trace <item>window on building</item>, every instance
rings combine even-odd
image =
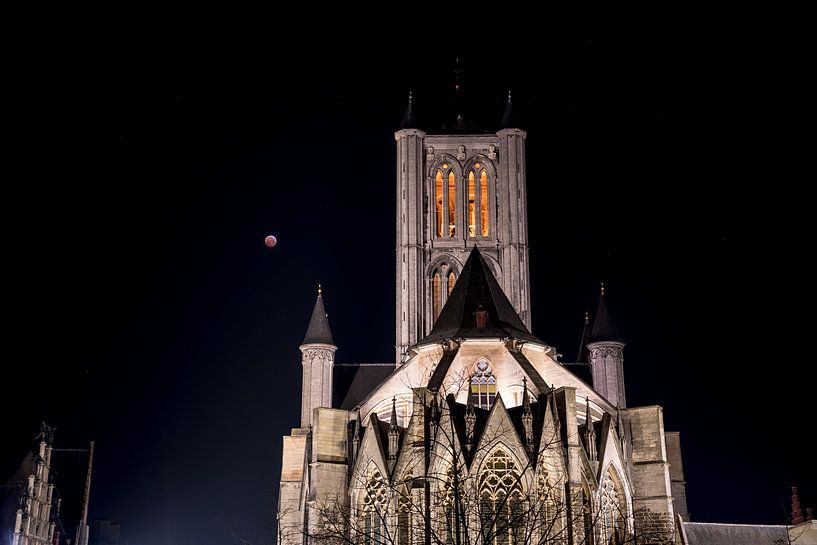
[[[482,237],[488,237],[489,235],[488,200],[488,185],[487,172],[483,169],[480,175],[480,205],[481,231]]]
[[[461,522],[462,520],[457,511],[458,503],[462,507],[462,497],[457,497],[453,468],[449,468],[447,472],[447,477],[444,488],[442,498],[442,517],[444,526],[443,530],[443,534],[445,545],[453,545],[457,543],[462,543],[463,529]]]
[[[455,175],[452,169],[448,175],[448,199],[449,221],[449,237],[453,239],[456,235],[456,198]]]
[[[435,201],[436,233],[437,237],[443,237],[443,172],[438,169],[435,179]]]
[[[585,537],[584,542],[588,545],[594,545],[595,543],[593,516],[589,488],[586,482],[583,482],[582,491],[582,513]]]
[[[496,397],[496,379],[493,373],[489,362],[483,358],[478,361],[471,379],[471,395],[475,406],[485,409],[490,409]]]
[[[612,469],[608,469],[607,474],[602,481],[600,489],[601,533],[605,544],[618,545],[624,542],[625,532],[625,521],[626,503],[620,481]]]
[[[434,323],[438,319],[442,306],[441,281],[439,270],[435,270],[432,279],[432,297],[433,315]]]
[[[447,279],[447,295],[451,296],[450,295],[453,290],[456,281],[456,277],[453,271],[453,270],[449,272]]]
[[[468,229],[469,237],[473,238],[476,237],[476,199],[475,178],[475,174],[473,170],[471,170],[468,175]]]
[[[480,527],[483,545],[520,545],[526,541],[525,515],[525,507],[520,482],[520,478],[513,459],[499,448],[487,458],[479,475],[479,495]]]
[[[545,461],[544,457],[540,457],[538,464],[537,487],[536,495],[537,501],[537,507],[535,515],[537,525],[539,529],[540,539],[543,542],[557,535],[559,531],[559,516],[557,494],[557,490],[550,477],[549,473],[545,467]]]
[[[363,535],[362,545],[380,545],[384,543],[384,539],[386,532],[384,520],[386,512],[387,492],[386,485],[382,476],[378,470],[374,470],[367,484],[363,500],[362,516],[363,518],[362,525]]]
[[[412,541],[412,517],[411,488],[412,476],[409,474],[400,488],[399,493],[397,512],[397,545],[411,545]]]

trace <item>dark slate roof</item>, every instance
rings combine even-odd
[[[785,526],[773,526],[738,524],[706,523],[683,522],[683,531],[686,538],[685,545],[702,545],[719,544],[742,545],[767,545],[777,543],[788,543],[788,533]]]
[[[319,293],[313,310],[307,331],[302,344],[320,343],[325,344],[334,345],[334,343],[328,321],[328,317],[325,310],[321,294]]]
[[[432,391],[438,391],[442,384],[443,379],[448,372],[450,366],[459,350],[459,346],[451,350],[446,350],[435,368],[433,373],[427,385],[427,388]]]
[[[602,291],[597,311],[593,321],[593,324],[587,344],[595,342],[616,342],[623,343],[619,333],[611,316],[606,302],[606,298],[603,289]]]
[[[395,371],[396,367],[394,363],[363,363],[359,364],[335,364],[333,371],[333,407],[349,410],[356,406],[390,375]]]
[[[570,363],[560,362],[564,368],[580,379],[588,385],[593,385],[592,367],[587,363]]]
[[[478,249],[475,246],[466,262],[458,279],[430,334],[418,344],[456,338],[510,338],[537,342],[544,344],[541,340],[530,334],[496,280]],[[475,312],[479,309],[488,311],[488,326],[477,330]]]

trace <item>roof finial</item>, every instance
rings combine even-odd
[[[408,98],[409,102],[412,102],[413,98],[413,92],[410,88]]]
[[[603,282],[602,280],[600,284],[601,286],[601,296],[604,296],[605,294],[604,280]]]
[[[585,324],[589,324],[590,319],[590,315],[588,311],[586,311],[585,314]]]
[[[318,296],[321,296],[322,294],[322,288],[321,283],[318,283],[317,289],[318,293]]]
[[[511,91],[509,88],[508,93],[508,103],[512,102],[512,98]]]

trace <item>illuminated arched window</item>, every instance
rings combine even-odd
[[[544,457],[540,457],[538,467],[540,468],[537,477],[537,488],[536,492],[537,502],[537,509],[535,514],[536,524],[540,531],[539,531],[542,541],[557,534],[559,527],[558,491],[552,481],[548,471],[544,468],[545,462]]]
[[[475,174],[473,170],[471,170],[468,175],[468,231],[469,237],[476,237],[476,203]]]
[[[461,523],[464,519],[457,510],[458,503],[462,512],[462,497],[457,498],[457,491],[455,487],[455,481],[453,469],[449,467],[442,495],[442,521],[444,526],[443,531],[443,537],[446,545],[453,545],[457,543],[462,543],[463,525]]]
[[[432,295],[433,317],[435,323],[439,316],[442,306],[441,281],[440,272],[435,269],[432,279]]]
[[[524,518],[525,509],[519,475],[513,459],[500,448],[486,460],[479,475],[479,507],[482,539],[483,545],[520,545],[526,541]]]
[[[471,380],[471,395],[475,406],[485,409],[490,409],[496,397],[496,380],[488,360],[482,359],[477,362]]]
[[[379,545],[384,543],[384,538],[386,534],[385,519],[387,500],[387,491],[386,484],[382,476],[378,470],[374,470],[367,484],[365,494],[363,499],[362,516],[363,519],[362,524],[363,535],[362,545]]]
[[[451,296],[450,295],[453,290],[456,281],[456,277],[453,271],[453,270],[449,272],[447,279],[447,295]]]
[[[452,238],[456,236],[456,199],[455,176],[454,171],[449,171],[448,178],[448,207],[449,213],[448,217],[449,221],[449,237]]]
[[[412,541],[412,512],[411,489],[412,477],[410,473],[405,479],[399,491],[397,510],[397,545],[411,545]]]
[[[436,234],[439,238],[443,236],[443,174],[441,170],[438,170],[435,179],[435,200]]]
[[[582,482],[582,513],[585,537],[584,542],[588,545],[595,545],[593,517],[589,488],[586,482]]]
[[[489,235],[488,198],[488,185],[487,172],[483,169],[480,175],[480,205],[481,231],[482,237],[488,237]]]
[[[607,474],[602,481],[600,489],[600,496],[601,534],[605,545],[617,545],[624,542],[625,528],[626,501],[619,481],[612,469],[608,469]]]

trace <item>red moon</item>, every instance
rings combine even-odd
[[[271,248],[276,246],[277,242],[277,238],[273,235],[269,235],[265,237],[264,242],[266,246]]]

